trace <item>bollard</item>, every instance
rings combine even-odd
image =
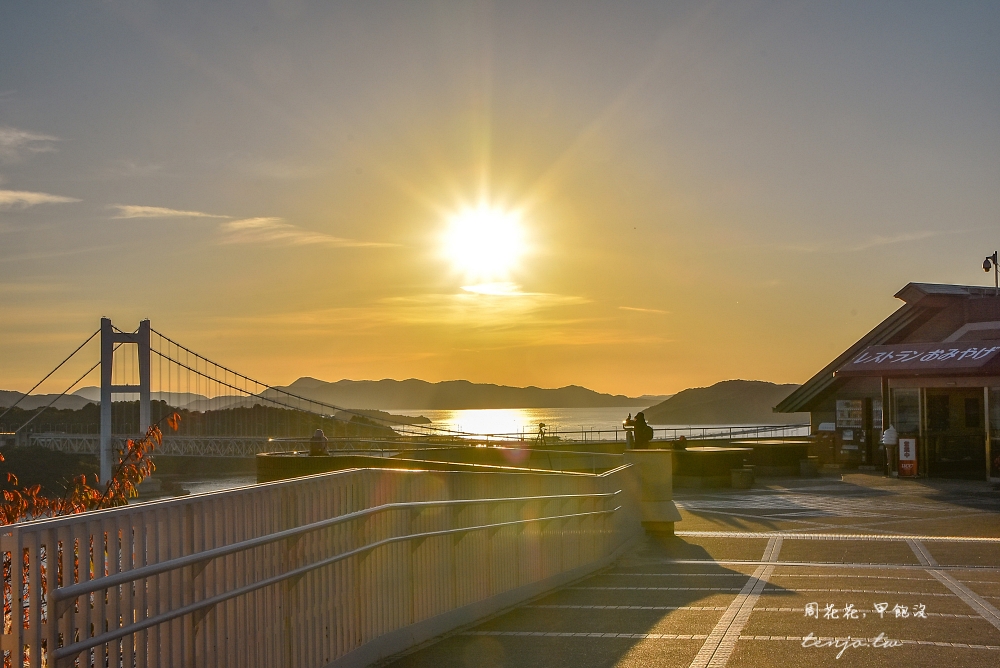
[[[637,471],[640,488],[640,504],[642,525],[647,532],[674,533],[674,523],[682,519],[672,499],[672,450],[644,450],[626,450],[624,454],[625,461],[633,466]]]

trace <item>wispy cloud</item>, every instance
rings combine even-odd
[[[108,207],[119,211],[113,218],[120,219],[145,218],[176,218],[180,217],[189,218],[229,218],[229,216],[212,214],[196,211],[178,210],[162,207],[127,205],[116,205]]]
[[[875,248],[918,241],[953,233],[960,232],[960,230],[941,231],[937,230],[922,230],[924,231],[908,232],[892,235],[875,235],[854,244],[844,245],[833,243],[783,243],[772,246],[783,251],[807,253],[816,253],[820,252],[833,253],[847,253],[867,251]]]
[[[244,243],[261,244],[276,244],[297,246],[304,245],[322,245],[334,247],[389,247],[397,244],[364,241],[337,237],[320,232],[308,230],[292,224],[278,217],[258,217],[221,223],[219,227],[223,235],[223,243],[232,244]]]
[[[57,137],[21,130],[8,126],[0,126],[0,159],[12,162],[19,160],[29,154],[55,151],[52,142],[59,141]]]
[[[113,163],[99,172],[97,176],[113,179],[122,178],[145,177],[163,172],[163,166],[155,163],[143,163],[127,159],[123,159]]]
[[[847,249],[850,251],[861,251],[883,246],[922,240],[942,235],[945,232],[928,230],[887,236],[877,235]]]
[[[44,193],[23,191],[4,190],[0,190],[0,209],[12,209],[17,208],[22,209],[41,204],[69,203],[81,201],[79,199]]]
[[[631,311],[636,312],[658,314],[667,314],[670,312],[664,310],[656,309],[635,307],[623,306],[618,306],[619,310]]]

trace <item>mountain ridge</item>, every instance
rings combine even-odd
[[[794,424],[809,422],[809,413],[775,413],[772,408],[800,386],[795,384],[777,384],[765,381],[736,380],[722,381],[707,387],[686,389],[655,405],[644,410],[646,422],[653,424]]]
[[[643,405],[650,396],[632,397],[602,393],[577,385],[570,385],[559,388],[517,387],[460,380],[441,381],[434,383],[413,378],[402,380],[389,379],[356,381],[348,379],[331,382],[322,381],[311,377],[303,377],[280,389],[311,399],[349,408],[358,407],[386,410],[415,410],[517,408],[566,408],[621,407]]]
[[[577,385],[569,385],[559,388],[517,387],[460,380],[442,381],[434,383],[417,379],[344,380],[329,382],[306,376],[288,385],[275,387],[305,398],[348,409],[381,411],[394,410],[553,408],[635,407],[662,400],[670,395],[644,395],[632,397],[602,393]],[[154,393],[152,399],[167,400],[178,407],[194,410],[206,410],[245,405],[255,400],[251,397],[229,397],[211,398],[191,393]],[[77,409],[88,403],[99,403],[100,389],[89,385],[59,399],[53,407]],[[47,404],[55,395],[32,395],[21,402],[21,407],[34,408]],[[0,390],[0,406],[10,405],[23,395],[19,392]]]

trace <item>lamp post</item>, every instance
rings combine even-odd
[[[995,278],[995,296],[1000,296],[1000,262],[998,262],[998,253],[996,250],[992,255],[986,257],[983,263],[983,270],[988,273],[992,269],[994,270]]]

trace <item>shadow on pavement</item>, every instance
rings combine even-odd
[[[725,610],[748,581],[755,567],[749,564],[744,572],[720,566],[714,559],[760,560],[764,542],[734,541],[731,551],[717,541],[710,550],[694,542],[667,535],[650,535],[614,565],[587,578],[442,639],[409,654],[381,664],[401,668],[498,668],[502,667],[549,668],[579,668],[625,666],[688,666],[704,642],[704,638],[715,626]],[[601,634],[652,634],[702,637],[690,638],[644,638],[612,637]],[[674,560],[698,560],[706,563],[678,563]]]

